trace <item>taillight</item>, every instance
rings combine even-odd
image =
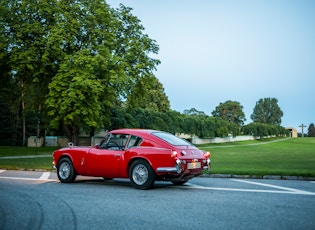
[[[210,152],[205,152],[204,155],[205,158],[210,158],[211,154]]]
[[[178,154],[177,151],[173,151],[171,154],[171,156],[175,158],[175,156],[176,158]]]

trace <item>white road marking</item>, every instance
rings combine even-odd
[[[39,179],[40,180],[47,180],[49,178],[50,174],[50,172],[43,172],[43,173]]]
[[[0,170],[0,173],[2,173],[6,171],[7,170]]]
[[[292,193],[295,194],[300,194],[311,195],[315,195],[315,193],[305,191],[297,189],[288,188],[288,187],[279,186],[263,183],[255,182],[246,180],[234,179],[230,179],[233,181],[244,183],[246,183],[256,185],[268,187],[274,188],[287,191]]]
[[[15,180],[26,180],[35,181],[39,181],[41,180],[44,181],[42,180],[47,181],[58,181],[54,179],[45,179],[35,178],[31,178],[15,177],[0,177],[0,179],[4,179]]]
[[[225,191],[230,191],[247,192],[266,193],[285,194],[304,195],[315,195],[315,193],[299,190],[295,189],[291,189],[287,188],[286,190],[268,190],[250,189],[245,189],[229,188],[211,187],[200,186],[189,183],[185,183],[186,186],[176,186],[177,188],[194,189],[210,190]],[[269,187],[273,187],[284,188],[286,187],[277,186],[274,186],[270,185]]]
[[[256,182],[244,180],[236,179],[230,179],[233,181],[244,183],[246,183],[256,185],[268,187],[279,189],[295,192],[301,192],[301,190],[294,189],[286,187],[279,186],[263,183]]]

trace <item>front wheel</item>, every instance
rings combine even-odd
[[[153,187],[155,180],[155,174],[153,170],[147,161],[143,160],[139,159],[141,160],[137,160],[131,164],[129,171],[129,175],[131,183],[136,189],[140,189],[144,190]]]
[[[69,183],[74,181],[76,177],[76,173],[71,160],[68,158],[62,158],[59,162],[57,166],[57,171],[58,179],[63,183]]]

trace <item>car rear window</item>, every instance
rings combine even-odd
[[[191,143],[172,134],[163,132],[152,132],[153,135],[156,136],[161,139],[167,142],[172,145],[177,146],[183,146],[192,145]]]

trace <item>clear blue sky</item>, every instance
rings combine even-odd
[[[229,100],[236,101],[240,103],[246,116],[246,124],[252,122],[250,117],[257,101],[262,98],[273,97],[278,99],[278,104],[284,114],[281,125],[285,127],[294,127],[301,131],[299,127],[302,123],[307,126],[305,131],[311,123],[315,123],[315,0],[309,0],[162,0],[158,1],[142,0],[108,0],[108,4],[116,9],[120,3],[133,8],[133,14],[138,17],[145,28],[144,32],[157,42],[160,48],[159,54],[154,57],[161,61],[155,74],[163,86],[171,104],[171,109],[182,112],[186,109],[195,108],[209,115],[219,104]]]

